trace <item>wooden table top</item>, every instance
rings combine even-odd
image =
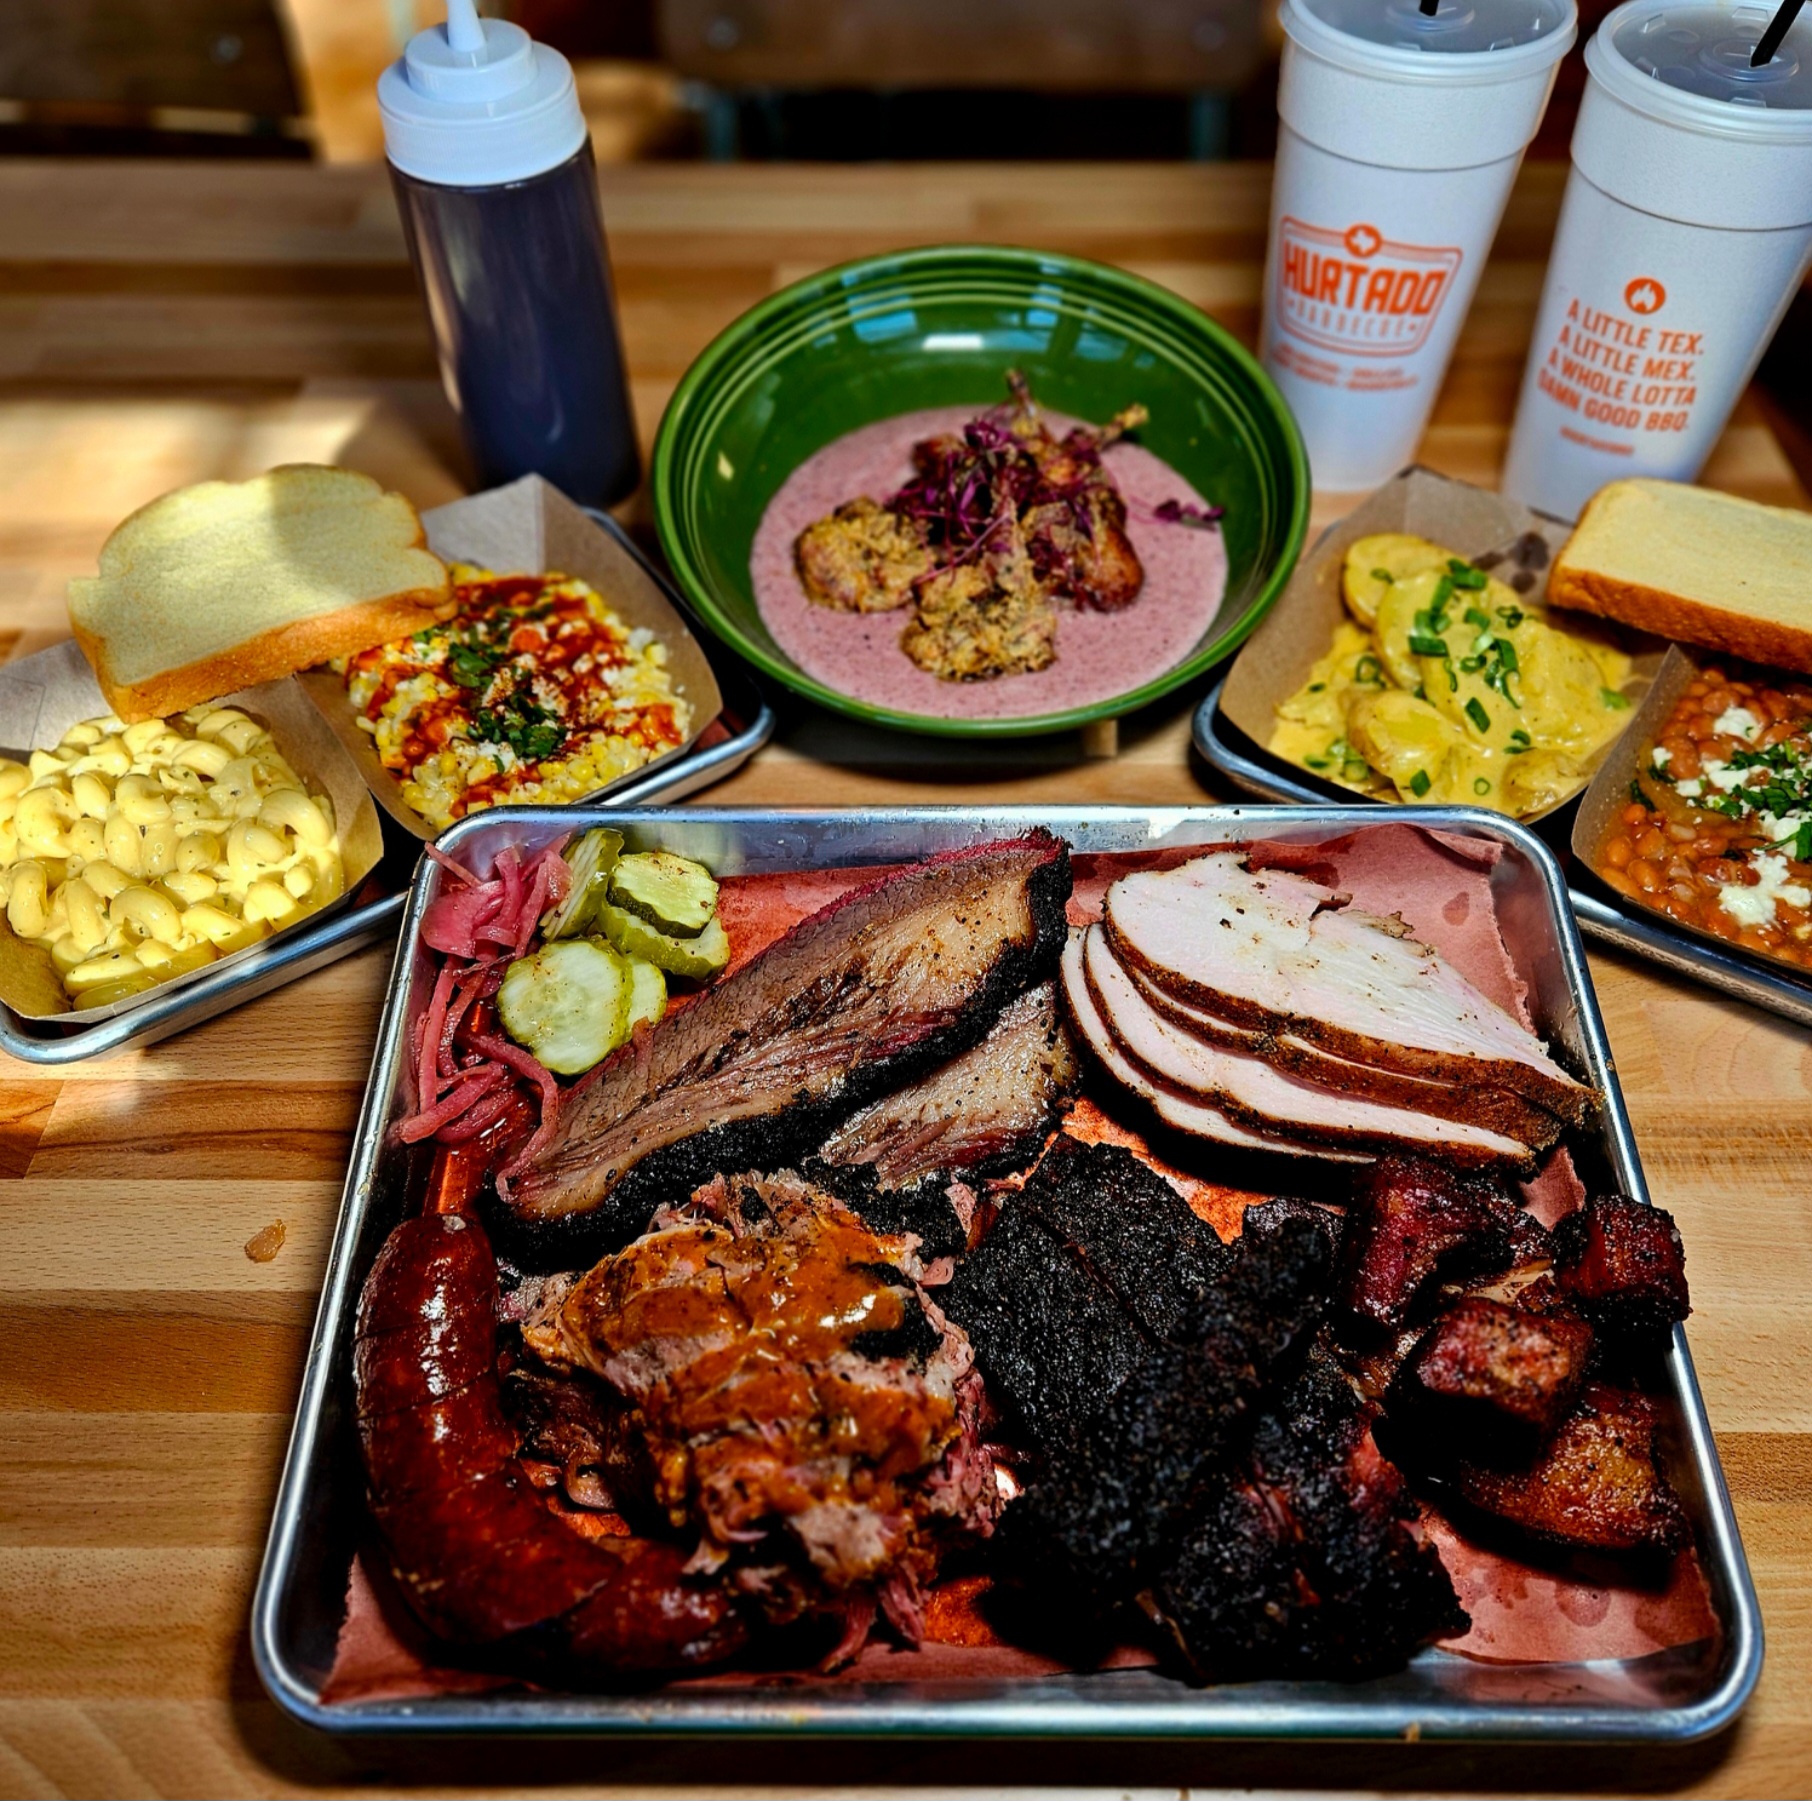
[[[1812,1274],[1812,1058],[1803,1032],[1612,955],[1591,962],[1652,1189],[1685,1233],[1696,1305],[1691,1341],[1767,1620],[1769,1661],[1746,1719],[1720,1741],[1672,1752],[1292,1748],[343,1748],[290,1725],[263,1695],[251,1666],[246,1620],[375,1026],[388,950],[372,950],[169,1043],[48,1073],[0,1057],[0,1795],[508,1792],[554,1782],[571,1794],[905,1792],[917,1784],[974,1795],[1034,1784],[1169,1796],[1185,1789],[1805,1793],[1812,1780]],[[126,512],[172,486],[295,460],[343,460],[432,505],[462,492],[458,455],[382,172],[358,167],[0,162],[0,655],[26,653],[66,635],[62,589]],[[649,434],[678,376],[708,338],[759,297],[828,263],[909,243],[995,239],[1096,256],[1163,281],[1250,340],[1256,329],[1269,173],[1267,167],[929,167],[641,167],[606,172],[605,195],[637,411]],[[1189,697],[1129,722],[1117,760],[1086,761],[1063,739],[1014,752],[887,738],[805,710],[786,717],[776,743],[710,799],[758,806],[972,800],[1198,803],[1221,797],[1188,753]],[[1525,170],[1423,449],[1426,462],[1477,482],[1496,478],[1565,169]],[[1760,499],[1808,504],[1760,412],[1745,404],[1705,479]],[[274,1262],[252,1263],[242,1246],[276,1217],[289,1235]]]

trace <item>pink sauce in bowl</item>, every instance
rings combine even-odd
[[[1106,451],[1104,461],[1128,507],[1128,535],[1145,569],[1145,583],[1133,605],[1109,614],[1058,605],[1057,659],[1046,669],[973,682],[943,681],[916,666],[898,646],[911,609],[862,615],[819,606],[807,599],[794,563],[794,543],[803,529],[858,495],[883,500],[911,478],[911,447],[924,438],[960,429],[979,409],[959,407],[919,411],[883,420],[838,438],[798,466],[768,504],[751,550],[751,577],[758,610],[780,649],[810,677],[854,699],[899,712],[958,719],[1009,719],[1047,715],[1112,700],[1164,675],[1193,652],[1217,615],[1226,585],[1227,561],[1221,533],[1154,519],[1157,506],[1171,499],[1195,507],[1208,504],[1169,464],[1135,443],[1120,441]],[[1048,411],[1047,422],[1060,434],[1080,421]]]

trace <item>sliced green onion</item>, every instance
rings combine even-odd
[[[1485,589],[1488,579],[1484,573],[1469,564],[1457,559],[1450,559],[1448,565],[1448,575],[1455,587],[1471,591]]]
[[[1409,647],[1412,653],[1419,656],[1438,657],[1446,657],[1449,653],[1445,639],[1413,632],[1409,638]]]
[[[1489,779],[1483,776],[1474,779],[1473,788],[1475,795],[1483,796],[1490,792],[1491,784]]]
[[[1481,733],[1489,732],[1491,722],[1489,713],[1477,697],[1472,697],[1466,703],[1464,709],[1468,717]]]
[[[1494,641],[1499,658],[1506,673],[1521,673],[1516,649],[1510,640],[1499,636]]]
[[[1474,607],[1468,607],[1463,616],[1466,622],[1472,624],[1485,631],[1489,631],[1491,624],[1490,616],[1480,608]]]
[[[1412,792],[1419,798],[1425,796],[1429,791],[1432,785],[1431,779],[1425,770],[1417,770],[1410,779],[1409,786]]]
[[[1360,657],[1355,665],[1353,678],[1355,683],[1368,685],[1379,684],[1382,679],[1382,667],[1378,657],[1368,654]]]
[[[1608,709],[1617,710],[1627,710],[1632,704],[1630,700],[1618,691],[1605,687],[1601,692],[1603,703]]]
[[[1394,577],[1387,571],[1381,568],[1374,568],[1371,572],[1372,577],[1388,585],[1394,585]]]

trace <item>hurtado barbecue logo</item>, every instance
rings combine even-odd
[[[1386,239],[1373,224],[1357,223],[1342,231],[1323,229],[1286,216],[1280,223],[1276,318],[1283,330],[1315,346],[1361,356],[1401,356],[1418,350],[1425,342],[1462,259],[1461,249],[1417,246]]]

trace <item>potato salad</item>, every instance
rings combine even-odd
[[[1383,533],[1356,540],[1345,558],[1341,588],[1348,615],[1302,687],[1278,706],[1271,752],[1344,787],[1385,800],[1482,806],[1521,818],[1546,811],[1586,785],[1596,753],[1619,735],[1630,716],[1631,659],[1600,635],[1551,624],[1543,608],[1451,551],[1417,536]]]

